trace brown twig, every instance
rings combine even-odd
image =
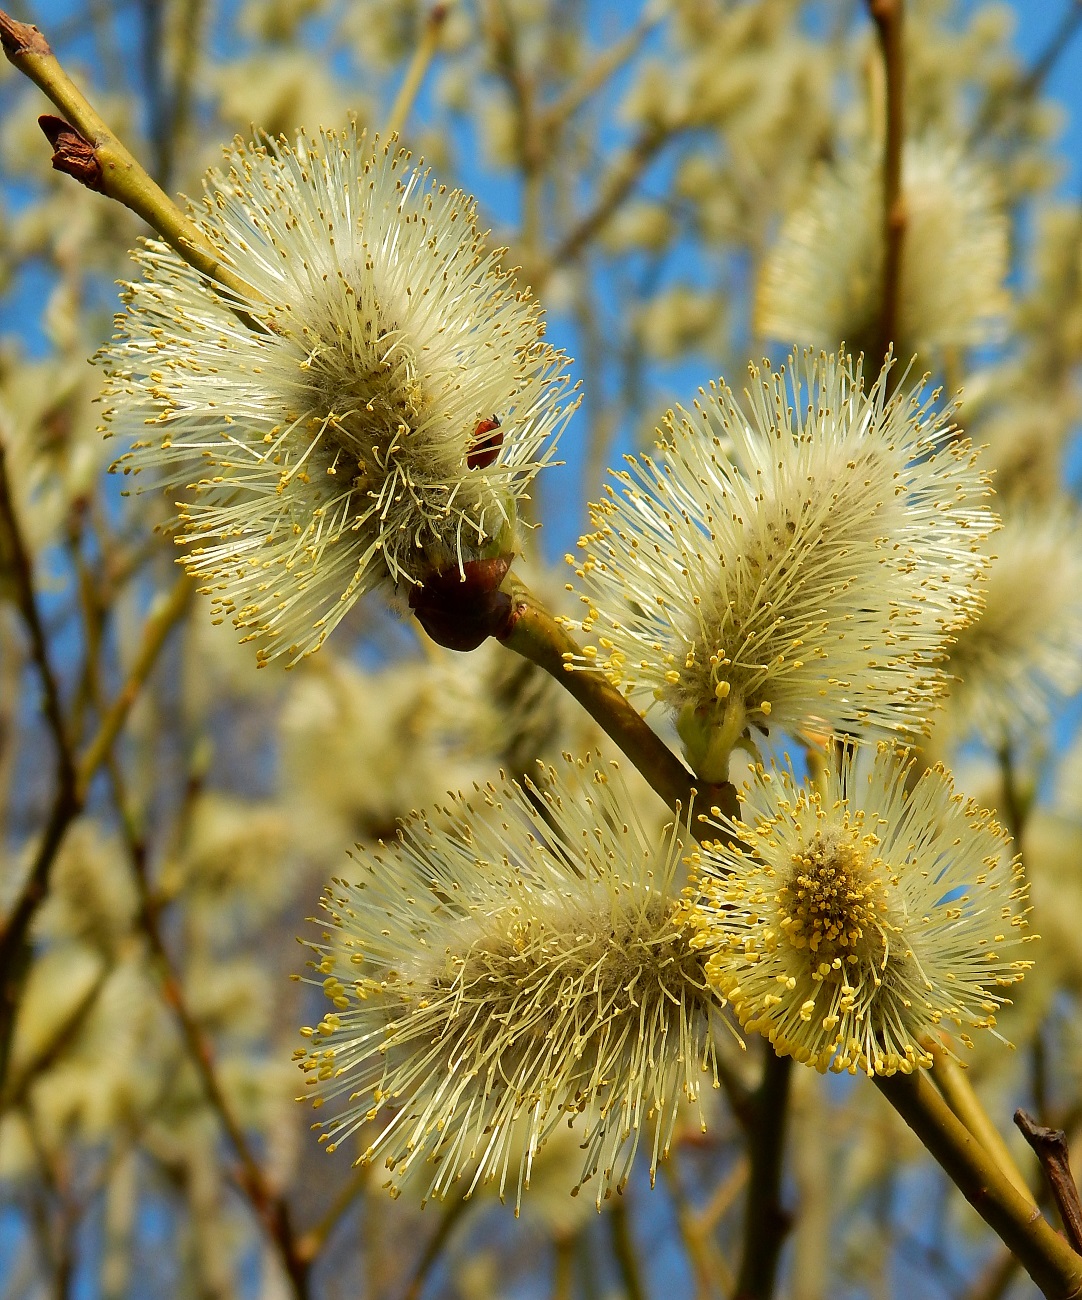
[[[15,503],[7,467],[6,449],[0,441],[0,548],[6,549],[15,586],[18,606],[29,637],[31,656],[41,680],[46,720],[53,735],[57,751],[58,783],[73,788],[75,779],[74,763],[57,679],[51,664],[44,627],[37,604],[32,561]]]
[[[174,1014],[190,1057],[196,1068],[208,1100],[224,1129],[240,1164],[239,1184],[277,1249],[295,1296],[302,1300],[308,1295],[308,1274],[310,1261],[297,1250],[287,1202],[269,1184],[220,1083],[210,1042],[188,1006],[180,979],[165,945],[158,920],[158,910],[149,884],[143,845],[129,840],[140,905],[140,926],[148,941],[158,972],[163,998]]]
[[[1082,1204],[1079,1199],[1078,1189],[1071,1172],[1066,1131],[1040,1125],[1022,1108],[1014,1112],[1014,1122],[1038,1157],[1046,1178],[1068,1239],[1076,1252],[1082,1255]]]
[[[792,1058],[779,1056],[767,1045],[761,1082],[753,1097],[754,1122],[749,1139],[750,1176],[746,1202],[741,1262],[734,1300],[768,1300],[773,1294],[780,1252],[791,1223],[791,1217],[781,1204],[781,1185],[784,1162],[785,1137],[792,1067]]]
[[[126,681],[101,719],[97,730],[79,762],[77,787],[80,800],[85,799],[91,781],[115,742],[137,698],[152,670],[164,643],[170,632],[186,613],[194,591],[193,582],[185,575],[181,575],[158,607],[153,608],[144,626],[138,650],[130,668]]]
[[[886,125],[883,162],[883,276],[876,348],[880,363],[897,339],[901,259],[907,219],[902,180],[904,132],[904,48],[903,44],[904,0],[868,0],[869,11],[876,26],[885,69],[886,97]]]
[[[574,259],[583,249],[610,221],[649,165],[674,134],[674,128],[651,122],[643,127],[636,139],[616,162],[600,186],[600,195],[593,208],[581,217],[550,254],[546,270],[551,271]]]
[[[427,1280],[440,1257],[452,1231],[469,1206],[468,1200],[460,1196],[445,1206],[433,1235],[426,1244],[423,1254],[403,1294],[403,1300],[419,1300]]]
[[[30,653],[41,681],[46,720],[54,739],[56,754],[55,791],[46,826],[22,890],[12,910],[0,928],[0,1081],[5,1080],[14,1027],[15,1013],[29,966],[28,932],[32,918],[46,895],[50,868],[69,825],[78,812],[76,772],[56,676],[51,665],[48,644],[36,597],[32,560],[24,538],[7,471],[6,450],[0,442],[0,546],[6,554],[15,585],[17,604],[30,641]]]
[[[607,1214],[611,1235],[613,1253],[627,1300],[647,1300],[628,1216],[626,1195],[620,1195],[610,1205]]]
[[[537,106],[537,87],[522,65],[516,33],[506,0],[492,0],[486,7],[486,25],[493,52],[494,62],[510,94],[515,110],[515,146],[523,183],[522,214],[520,226],[520,243],[524,264],[524,279],[534,284],[541,275],[542,200],[544,169],[549,153],[550,134],[543,132]]]
[[[999,750],[998,757],[1003,789],[1003,808],[1006,825],[1014,841],[1016,852],[1021,850],[1026,821],[1030,810],[1031,794],[1023,791],[1019,787],[1012,748],[1008,743]]]
[[[922,1069],[908,1075],[877,1076],[874,1082],[975,1209],[1018,1258],[1044,1295],[1053,1300],[1078,1300],[1082,1295],[1082,1261],[1026,1197],[1022,1196],[980,1144],[954,1114]]]
[[[81,810],[93,779],[110,752],[154,664],[167,635],[186,610],[193,590],[189,578],[181,577],[161,607],[153,612],[145,624],[139,649],[126,682],[99,724],[98,731],[68,778],[68,766],[62,768],[50,814],[29,873],[20,894],[0,930],[0,1080],[5,1077],[15,1013],[30,964],[29,930],[33,919],[47,894],[51,868],[69,827]],[[59,734],[63,734],[63,718],[58,714]]]

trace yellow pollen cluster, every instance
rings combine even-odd
[[[758,771],[743,791],[740,821],[721,820],[725,837],[704,845],[687,915],[694,945],[704,953],[707,980],[730,1005],[745,1031],[764,1034],[779,1053],[825,1070],[889,1074],[931,1064],[923,1036],[947,1028],[967,1047],[971,1028],[995,1030],[997,1012],[1031,963],[1016,951],[1033,937],[1027,934],[1025,894],[1006,834],[991,815],[956,794],[943,768],[929,769],[908,791],[906,756],[883,743],[873,760],[859,746],[844,754],[829,748],[819,790],[797,780],[791,770]]]
[[[831,965],[839,956],[848,964],[856,964],[872,945],[881,952],[887,911],[886,893],[877,877],[871,873],[862,846],[852,840],[826,844],[820,836],[805,850],[792,854],[794,873],[777,894],[779,924],[794,948],[806,948]]]

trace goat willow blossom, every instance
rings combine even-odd
[[[485,1182],[527,1188],[534,1155],[561,1119],[573,1125],[584,1151],[581,1181],[597,1176],[597,1203],[625,1182],[644,1126],[652,1120],[651,1171],[666,1150],[681,1098],[697,1101],[704,1070],[716,1087],[709,1020],[717,1006],[682,924],[682,838],[676,823],[655,843],[637,820],[622,780],[593,761],[568,762],[543,783],[487,785],[472,799],[459,797],[437,817],[416,816],[392,846],[359,857],[356,883],[333,882],[323,902],[331,923],[310,962],[331,1005],[297,1054],[317,1106],[346,1094],[349,1100],[320,1136],[330,1151],[367,1124],[358,1164],[383,1156],[398,1181],[425,1158],[433,1165],[428,1194],[441,1196],[462,1177],[468,1194]]]
[[[905,362],[918,353],[923,362],[944,348],[984,344],[1000,333],[1011,301],[1004,287],[1009,267],[1009,223],[996,201],[995,189],[987,173],[956,146],[936,140],[908,141],[903,152],[902,184],[907,219],[899,273],[895,351]],[[804,201],[790,214],[764,264],[755,307],[756,328],[764,337],[816,346],[832,346],[843,337],[854,349],[871,351],[878,334],[883,271],[882,164],[879,154],[869,150],[818,168]]]
[[[941,1026],[954,1026],[969,1047],[969,1028],[994,1029],[997,1009],[1008,1001],[1003,991],[1019,981],[1032,964],[1015,953],[1028,938],[1020,864],[1009,856],[1009,837],[990,815],[956,792],[943,768],[927,769],[909,795],[905,787],[910,765],[885,742],[869,764],[861,751],[828,751],[830,766],[823,791],[796,782],[791,771],[767,772],[763,768],[741,794],[741,820],[722,824],[728,838],[703,848],[699,897],[692,914],[712,985],[730,1002],[743,1028],[766,1035],[777,1052],[826,1070],[890,1074],[932,1064],[921,1037]]]
[[[1048,721],[1056,702],[1075,694],[1082,685],[1082,527],[1073,510],[1051,505],[1041,517],[1030,509],[1007,517],[994,542],[995,553],[985,588],[987,602],[979,619],[958,632],[946,669],[952,678],[947,704],[941,716],[944,735],[962,739],[975,731],[996,749],[1019,737],[1031,735]]]
[[[382,583],[408,595],[432,577],[465,576],[469,565],[514,551],[517,504],[535,473],[551,459],[555,438],[568,413],[565,358],[545,343],[539,308],[500,266],[499,251],[485,252],[472,199],[428,181],[394,145],[371,143],[352,130],[248,145],[236,140],[223,171],[209,172],[198,221],[226,264],[253,289],[239,297],[207,281],[161,243],[150,241],[135,255],[144,277],[127,288],[116,341],[107,352],[107,428],[137,437],[120,463],[126,472],[153,469],[165,487],[186,492],[179,506],[186,566],[212,596],[218,611],[260,641],[260,662],[282,653],[297,657],[315,650],[360,594]]]
[[[692,766],[707,780],[726,780],[731,748],[771,725],[801,735],[836,730],[859,734],[869,728],[923,732],[943,681],[936,664],[946,653],[950,635],[979,609],[978,581],[988,562],[979,545],[996,523],[984,499],[989,491],[968,442],[956,437],[949,411],[936,411],[917,389],[887,396],[885,369],[866,393],[859,365],[841,357],[805,353],[780,374],[751,370],[750,419],[723,383],[702,394],[695,411],[669,415],[656,458],[644,455],[615,476],[622,487],[591,508],[594,531],[581,538],[577,572],[587,613],[580,626],[591,643],[572,666],[599,672],[629,695],[646,688],[673,711]]]

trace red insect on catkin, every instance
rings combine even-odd
[[[496,461],[503,439],[499,417],[494,416],[480,421],[475,430],[473,440],[466,456],[467,467],[471,469],[484,469],[489,467]]]

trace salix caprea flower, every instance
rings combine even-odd
[[[740,821],[723,824],[726,839],[703,847],[698,899],[691,913],[713,985],[731,1004],[743,1028],[767,1036],[777,1052],[826,1070],[888,1074],[932,1063],[922,1037],[943,1028],[969,1046],[971,1028],[993,1029],[1007,991],[1032,964],[1019,954],[1027,935],[1025,888],[1006,833],[988,813],[957,792],[943,767],[928,768],[908,794],[905,787],[910,764],[885,741],[874,756],[852,747],[842,756],[830,747],[823,788],[798,783],[791,770],[759,771],[740,794]]]
[[[979,618],[957,632],[946,668],[951,680],[942,724],[960,740],[976,731],[996,748],[1012,737],[1035,731],[1048,722],[1054,702],[1075,694],[1082,686],[1082,529],[1071,511],[1055,505],[1042,516],[1030,507],[1007,517],[991,548],[994,555],[985,586],[986,603]]]
[[[995,524],[970,444],[954,436],[949,410],[937,411],[917,388],[887,397],[886,370],[866,392],[859,364],[846,357],[804,354],[778,375],[753,369],[748,414],[723,383],[703,393],[694,413],[682,410],[669,417],[655,456],[635,458],[591,512],[594,530],[581,539],[576,571],[587,612],[580,626],[590,641],[575,667],[596,670],[629,695],[646,689],[673,711],[691,763],[706,780],[726,780],[730,751],[756,728],[801,734],[876,729],[923,732],[943,679],[935,663],[946,654],[949,635],[979,608],[978,580],[988,560],[978,546]]]
[[[917,353],[924,364],[939,348],[975,346],[995,337],[1010,304],[1004,287],[1009,265],[1009,225],[996,203],[994,188],[985,171],[957,147],[935,140],[907,141],[902,158],[902,184],[906,218],[898,285],[895,353],[906,363]],[[882,162],[879,155],[867,149],[817,169],[805,198],[791,212],[764,264],[757,288],[755,320],[759,334],[782,342],[832,347],[843,337],[855,351],[872,350],[880,321],[884,256]]]
[[[487,785],[430,816],[418,815],[404,826],[396,843],[357,856],[353,882],[335,881],[326,892],[327,928],[311,962],[329,1005],[297,1054],[316,1106],[343,1098],[337,1117],[318,1125],[329,1151],[361,1131],[359,1163],[384,1158],[396,1183],[423,1161],[430,1161],[429,1195],[441,1196],[462,1179],[466,1194],[489,1181],[521,1198],[536,1153],[556,1125],[570,1122],[582,1145],[581,1181],[596,1178],[598,1202],[625,1182],[644,1128],[651,1128],[650,1169],[665,1152],[681,1098],[696,1100],[704,1077],[716,1087],[709,1021],[715,1001],[682,924],[683,835],[675,822],[659,842],[644,830],[612,765],[569,760],[542,783]]]
[[[252,288],[241,296],[212,285],[163,244],[150,240],[136,256],[143,278],[127,287],[115,342],[106,353],[108,428],[136,436],[121,464],[126,471],[154,470],[161,484],[184,497],[179,504],[186,568],[203,583],[219,611],[260,641],[259,658],[314,651],[361,593],[380,584],[406,595],[436,575],[465,577],[468,565],[515,551],[516,503],[553,452],[554,440],[568,412],[565,358],[545,343],[539,308],[500,265],[500,250],[485,251],[472,199],[429,182],[393,144],[371,143],[353,129],[287,141],[235,142],[224,169],[209,172],[198,221],[226,264]]]

